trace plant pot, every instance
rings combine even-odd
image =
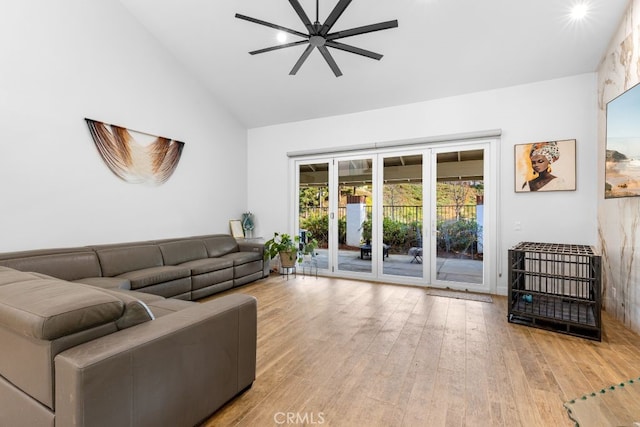
[[[292,268],[295,266],[297,259],[297,252],[295,251],[290,251],[288,252],[279,252],[280,261],[282,268]]]

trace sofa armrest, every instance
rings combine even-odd
[[[56,356],[55,367],[56,424],[72,426],[147,426],[156,425],[193,426],[204,419],[240,392],[251,385],[255,378],[256,357],[257,303],[255,297],[239,294],[233,294],[188,308],[100,338],[65,351]]]
[[[261,254],[264,254],[264,242],[256,241],[238,241],[238,247],[240,252],[257,252]]]

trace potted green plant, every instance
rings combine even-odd
[[[299,243],[299,236],[292,237],[288,234],[284,233],[282,234],[275,232],[274,237],[266,241],[264,245],[264,256],[266,261],[273,258],[279,254],[281,265],[284,268],[290,268],[294,267],[297,259],[298,259]]]
[[[315,256],[315,251],[318,247],[319,244],[316,238],[312,238],[311,233],[307,233],[307,241],[301,245],[300,249],[300,253],[299,262],[302,262],[302,257],[306,255]]]

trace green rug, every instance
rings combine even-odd
[[[443,289],[430,288],[425,291],[429,295],[451,298],[461,299],[468,300],[492,303],[493,301],[490,295],[473,293],[461,291],[455,291]]]
[[[640,377],[607,387],[572,400],[564,404],[570,418],[575,422],[576,426],[585,427],[619,426],[640,427]]]

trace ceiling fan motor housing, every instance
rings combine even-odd
[[[310,37],[309,41],[312,46],[316,47],[320,46],[324,46],[326,42],[326,40],[324,37],[315,35]]]

